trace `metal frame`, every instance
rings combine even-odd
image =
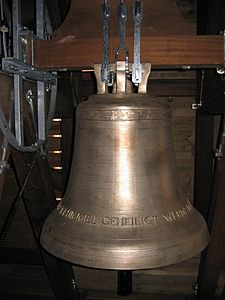
[[[45,71],[39,69],[34,66],[34,62],[33,43],[34,39],[44,39],[45,37],[44,23],[45,17],[44,0],[36,0],[36,36],[27,29],[22,26],[21,21],[21,0],[12,0],[12,7],[13,31],[13,57],[2,59],[2,69],[9,74],[13,74],[14,82],[14,126],[15,130],[14,134],[7,122],[1,107],[0,110],[0,127],[8,143],[18,150],[25,152],[34,152],[41,148],[47,137],[49,131],[55,108],[57,85],[57,76]],[[33,124],[37,129],[37,138],[34,144],[27,146],[24,145],[23,105],[23,79],[31,79],[37,82],[37,124]],[[51,98],[47,117],[46,87],[50,87],[51,93]],[[31,57],[27,57],[28,49],[31,53]]]

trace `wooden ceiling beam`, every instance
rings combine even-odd
[[[153,68],[171,69],[189,66],[193,68],[214,67],[224,65],[224,43],[223,36],[196,36],[196,24],[188,22],[183,18],[177,6],[177,0],[142,0],[144,12],[142,23],[141,52],[141,61],[151,63]],[[102,63],[102,0],[71,0],[71,4],[69,12],[65,20],[59,29],[54,32],[53,37],[51,41],[35,41],[35,58],[36,66],[42,68],[59,70],[60,69],[80,69],[93,67],[93,65]],[[111,10],[110,25],[110,62],[115,64],[115,50],[118,46],[118,28],[117,9],[118,1],[110,1]],[[129,61],[133,62],[133,32],[134,28],[133,15],[133,0],[126,0],[128,15],[128,19],[126,29],[126,42],[130,52]],[[119,59],[124,59],[122,54]]]
[[[224,64],[224,37],[219,35],[178,35],[171,36],[146,36],[142,37],[141,62],[150,62],[153,68],[160,68],[167,69],[180,68],[188,66],[192,68],[214,68]],[[49,69],[80,69],[93,67],[94,64],[102,62],[102,38],[90,38],[76,39],[67,35],[64,39],[57,39],[49,41],[35,41],[35,63],[37,67]],[[118,38],[112,38],[110,44],[111,53],[110,58],[111,63],[115,63],[115,52],[118,42]],[[127,44],[130,50],[130,61],[133,62],[133,39],[128,37]]]

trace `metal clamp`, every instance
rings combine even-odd
[[[193,103],[192,106],[192,110],[197,110],[201,108],[202,106],[202,104],[200,103]]]
[[[21,76],[25,78],[31,79],[36,81],[40,81],[51,84],[56,84],[57,76],[49,72],[44,71],[37,68],[33,66],[23,62],[22,61],[15,58],[3,58],[2,61],[2,69],[7,72],[11,74],[13,74]]]

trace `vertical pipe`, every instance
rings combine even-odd
[[[22,112],[23,108],[22,101],[22,80],[21,76],[17,75],[14,75],[14,96],[15,102],[14,100],[15,128],[15,135],[19,145],[23,145],[23,139],[24,141],[23,132],[23,121]],[[19,33],[21,26],[21,4],[20,0],[14,0],[13,2],[12,0],[13,20],[13,54],[14,58],[19,59],[21,59],[21,55],[20,38]]]
[[[37,101],[38,121],[38,137],[37,137],[39,141],[44,141],[46,138],[46,121],[45,123],[46,117],[46,113],[45,92],[45,83],[40,81],[37,81]],[[44,1],[42,0],[36,0],[36,33],[39,38],[44,39],[45,36],[44,31],[44,22],[45,16]]]
[[[127,296],[131,294],[132,292],[132,271],[127,270],[125,271],[118,271],[118,292],[117,290],[118,295],[125,296]]]

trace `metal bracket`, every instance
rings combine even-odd
[[[6,161],[1,160],[0,163],[0,174],[4,173],[6,170],[10,169],[10,166],[8,162]]]
[[[192,106],[192,110],[197,110],[201,108],[202,106],[202,104],[200,103],[193,103]]]
[[[25,152],[34,152],[41,148],[47,137],[54,114],[57,88],[57,76],[51,73],[39,69],[34,66],[34,40],[44,38],[44,20],[45,16],[44,11],[44,0],[36,0],[36,28],[37,35],[35,35],[29,30],[21,25],[21,0],[12,0],[13,38],[13,57],[8,58],[7,56],[2,59],[2,69],[8,73],[13,74],[14,80],[14,127],[13,125],[14,131],[12,131],[8,123],[0,106],[0,127],[8,143],[18,150]],[[24,146],[24,129],[23,106],[24,102],[23,91],[23,79],[30,79],[37,82],[37,102],[36,109],[37,113],[35,112],[37,117],[33,119],[37,137],[35,143],[29,146]],[[50,86],[51,94],[50,102],[46,101],[46,86]]]
[[[51,84],[56,84],[57,76],[49,72],[44,71],[37,68],[33,66],[23,62],[22,61],[15,58],[3,58],[2,61],[2,66],[3,70],[11,74],[14,74],[22,76],[22,77],[31,79],[36,81],[40,81]]]
[[[129,71],[127,75],[126,62],[122,61],[118,61],[117,64],[111,64],[111,71],[112,77],[113,77],[117,78],[115,79],[112,91],[114,93],[125,93],[127,94],[132,93],[132,84],[130,76],[132,72],[132,66],[131,62],[128,66],[129,67]],[[149,76],[151,72],[151,64],[147,63],[143,63],[142,72],[142,80],[138,87],[138,94],[146,94],[147,92],[147,85]],[[97,84],[97,88],[98,94],[106,94],[109,92],[108,89],[108,85],[101,81],[101,66],[100,64],[96,64],[95,66],[94,64],[94,70],[96,78]]]
[[[126,93],[126,62],[124,61],[117,61],[116,66],[116,93],[120,94],[122,93]]]
[[[225,63],[216,69],[217,73],[217,74],[222,75],[224,75],[225,71]],[[223,35],[224,39],[224,44],[223,42],[224,46],[224,62],[225,60],[225,30],[222,30],[220,33],[220,35]]]

